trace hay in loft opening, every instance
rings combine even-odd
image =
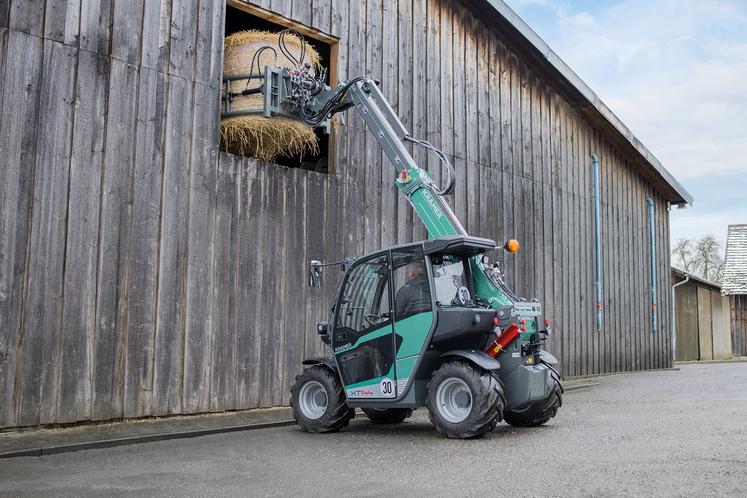
[[[279,156],[296,157],[319,153],[318,139],[313,129],[301,121],[286,117],[265,118],[261,113],[228,117],[222,119],[220,128],[221,148],[230,153],[254,157],[261,160],[272,162]],[[291,68],[296,65],[282,54],[278,45],[278,34],[266,31],[249,30],[235,33],[225,37],[224,76],[234,76],[258,72],[257,61],[260,69],[268,65]],[[295,58],[312,64],[312,72],[319,66],[320,57],[317,51],[292,33],[288,33],[284,38],[286,48]],[[253,95],[235,95],[231,104],[231,111],[261,110],[263,106],[263,97],[260,93]],[[245,89],[258,88],[263,83],[260,78],[249,80],[234,80],[231,84],[231,92],[239,93]],[[252,61],[259,50],[266,46],[270,46],[276,51],[264,50],[259,53],[252,69]],[[225,112],[225,102],[221,112]]]
[[[309,154],[313,155],[319,153],[317,137],[312,128],[298,120],[282,117],[266,118],[262,116],[239,116],[222,120],[220,130],[222,147],[229,153],[254,157],[261,160],[270,162],[275,160],[278,156],[299,157]]]

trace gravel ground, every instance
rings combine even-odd
[[[185,496],[262,495],[331,496],[392,495],[439,495],[478,496],[508,494],[523,496],[592,496],[611,495],[650,496],[747,495],[747,362],[682,366],[680,371],[664,371],[604,377],[596,387],[568,392],[558,416],[542,428],[517,429],[501,423],[495,432],[480,440],[465,441],[449,440],[437,435],[422,409],[401,426],[375,426],[360,417],[341,433],[327,435],[305,434],[292,426],[65,454],[0,461],[0,495],[16,496],[155,495]]]

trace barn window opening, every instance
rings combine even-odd
[[[332,126],[312,129],[299,120],[274,117],[269,119],[261,118],[262,94],[235,97],[237,93],[246,88],[260,87],[261,79],[236,79],[231,81],[224,79],[222,87],[221,112],[221,149],[231,153],[259,158],[284,166],[326,173],[334,171],[333,156],[334,132]],[[325,80],[328,85],[336,81],[337,51],[336,38],[241,0],[227,0],[225,20],[226,46],[224,56],[223,78],[262,72],[257,69],[261,60],[261,70],[268,64],[292,67],[292,63],[283,55],[275,35],[289,28],[298,31],[307,45],[304,61],[328,68]],[[301,52],[303,45],[297,37],[293,37],[288,45],[292,51],[296,48]],[[225,102],[228,89],[234,94],[230,103]],[[261,49],[267,45],[276,50]],[[226,112],[228,103],[231,113]]]

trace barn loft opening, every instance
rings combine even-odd
[[[296,30],[303,35],[305,41],[317,51],[320,57],[320,64],[329,68],[326,77],[327,84],[336,79],[336,47],[337,39],[308,27],[292,20],[253,5],[247,4],[240,0],[227,0],[226,8],[224,36],[247,30],[258,30],[278,33],[284,29],[291,28]],[[313,131],[317,137],[319,147],[317,154],[306,153],[305,155],[279,156],[272,162],[289,167],[305,169],[327,174],[334,170],[333,157],[333,138],[325,129],[319,128]]]

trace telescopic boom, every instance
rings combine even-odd
[[[453,235],[467,235],[466,231],[443,197],[452,192],[456,179],[453,168],[444,154],[428,142],[412,138],[378,87],[378,82],[362,76],[339,84],[334,88],[327,87],[322,80],[311,75],[309,65],[295,70],[266,66],[263,74],[251,75],[265,79],[260,91],[264,94],[264,107],[261,113],[267,117],[279,115],[295,117],[314,127],[327,126],[331,117],[352,107],[356,109],[382,148],[392,166],[396,185],[411,204],[425,226],[430,238]],[[518,315],[522,328],[522,335],[529,335],[539,330],[537,319],[542,313],[541,304],[535,301],[527,302],[514,296],[503,281],[500,272],[488,266],[477,256],[470,260],[476,295],[491,307]],[[441,190],[428,173],[417,165],[405,146],[405,140],[430,149],[444,163],[447,175],[447,185]],[[225,98],[230,102],[232,95],[228,93]],[[245,78],[250,75],[234,77]]]

